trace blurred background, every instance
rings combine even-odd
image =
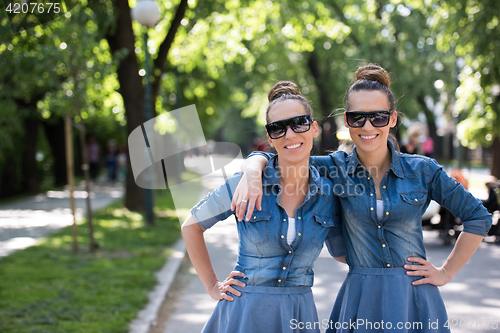
[[[64,117],[69,114],[76,129],[73,133],[77,177],[83,177],[79,130],[85,126],[85,144],[94,146],[89,154],[92,178],[106,171],[113,156],[126,151],[128,134],[147,119],[190,104],[196,105],[207,140],[226,141],[240,145],[244,154],[261,145],[265,134],[263,124],[268,91],[279,79],[296,81],[304,95],[312,101],[315,116],[321,123],[322,132],[316,153],[335,150],[341,140],[347,139],[341,118],[328,115],[338,114],[344,103],[344,96],[356,68],[364,62],[376,62],[391,71],[398,110],[403,114],[397,133],[402,146],[417,136],[417,152],[432,156],[444,164],[487,166],[495,177],[500,178],[500,48],[499,5],[497,1],[371,0],[293,1],[157,1],[158,14],[151,27],[144,27],[131,17],[131,10],[137,3],[133,0],[85,0],[64,2],[60,16],[49,22],[29,28],[30,16],[19,24],[10,16],[6,2],[1,11],[0,84],[0,198],[23,193],[31,193],[67,183],[64,138]],[[126,178],[125,206],[139,210],[144,204],[130,173],[105,175],[112,180]],[[143,92],[149,76],[150,90]],[[121,164],[126,168],[126,158],[122,156]]]

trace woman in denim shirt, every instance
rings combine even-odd
[[[342,210],[342,222],[346,247],[346,260],[350,267],[349,273],[339,292],[332,311],[328,332],[382,332],[394,330],[401,332],[449,332],[445,307],[437,287],[448,283],[473,255],[491,225],[491,217],[479,200],[475,198],[454,179],[448,176],[436,161],[427,157],[398,153],[388,138],[390,128],[397,124],[397,113],[394,107],[394,98],[390,89],[390,77],[384,69],[376,65],[368,65],[359,68],[356,74],[356,80],[347,93],[344,120],[355,146],[351,155],[340,151],[327,156],[313,157],[313,163],[321,173],[334,181],[334,193],[340,198]],[[421,218],[431,200],[435,200],[462,220],[464,228],[447,260],[442,267],[434,267],[426,258],[421,225]],[[250,188],[250,195],[246,189],[246,179],[235,193],[234,199],[238,207],[237,216],[242,216],[246,203],[241,204],[241,198],[250,198],[259,205],[258,185]],[[256,156],[247,161],[248,177],[255,183],[255,175],[263,162],[262,156]],[[249,214],[253,211],[253,207],[248,207]]]
[[[296,85],[290,82],[279,82],[270,92],[266,126],[270,145],[276,148],[278,154],[267,163],[262,180],[262,209],[253,213],[250,221],[237,221],[239,241],[237,264],[230,276],[222,282],[218,280],[213,269],[203,236],[204,231],[233,214],[231,206],[232,194],[242,175],[238,173],[206,197],[191,210],[191,214],[181,228],[190,259],[208,293],[220,301],[202,332],[257,332],[261,333],[296,332],[319,332],[319,322],[311,290],[313,282],[313,265],[326,241],[330,254],[342,261],[345,252],[340,221],[339,198],[332,193],[333,183],[329,179],[321,177],[316,169],[308,164],[314,139],[319,134],[317,122],[313,121],[309,103],[300,93]]]

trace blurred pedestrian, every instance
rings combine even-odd
[[[89,160],[89,169],[90,177],[92,181],[95,181],[97,177],[99,172],[100,154],[100,149],[95,139],[92,135],[89,139],[89,143],[87,147],[87,149]]]
[[[434,142],[431,136],[427,136],[425,141],[423,142],[422,149],[425,156],[430,157],[432,158],[434,149]]]
[[[107,178],[109,182],[115,182],[117,178],[117,151],[116,144],[115,140],[111,139],[108,142],[108,151],[106,157],[107,174]]]
[[[403,153],[412,154],[416,154],[418,153],[418,149],[420,134],[418,130],[414,128],[409,128],[408,131],[408,139],[406,144],[402,145],[401,144],[400,151]]]
[[[117,156],[118,172],[118,180],[120,181],[124,181],[126,177],[127,167],[127,151],[126,146],[122,144],[120,147],[119,152]]]
[[[488,190],[488,200],[483,200],[483,204],[492,215],[493,213],[494,221],[496,216],[496,224],[492,225],[492,226],[488,234],[496,237],[495,242],[500,244],[500,227],[498,217],[500,214],[500,209],[500,205],[498,201],[498,197],[496,191],[500,184],[498,179],[494,176],[490,176],[485,184]]]
[[[269,151],[269,147],[268,143],[264,140],[261,138],[259,137],[255,139],[254,138],[252,150],[255,151],[262,151],[267,152]]]
[[[499,182],[497,178],[493,176],[489,176],[489,177],[485,184],[488,190],[488,198],[487,200],[483,200],[483,204],[487,209],[490,213],[492,213],[497,210],[500,210],[500,206],[498,201],[498,197],[496,191],[499,185]]]

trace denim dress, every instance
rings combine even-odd
[[[346,261],[350,267],[349,273],[338,294],[330,318],[328,332],[448,332],[446,308],[437,287],[429,284],[413,286],[412,282],[423,277],[407,275],[403,265],[414,264],[407,261],[410,256],[426,259],[421,221],[423,215],[431,200],[435,200],[462,220],[465,232],[486,236],[492,222],[491,217],[480,201],[474,197],[453,178],[449,177],[435,160],[423,156],[403,154],[395,151],[392,143],[388,140],[388,146],[391,151],[391,165],[379,185],[383,203],[382,220],[377,217],[377,199],[372,175],[359,161],[355,147],[351,156],[342,151],[325,156],[312,157],[312,163],[322,175],[332,179],[334,183],[333,193],[341,199],[342,223],[346,248]],[[261,153],[268,157],[272,155]]]
[[[309,189],[303,204],[295,211],[295,237],[291,245],[287,243],[288,216],[281,204],[281,189],[276,156],[269,161],[263,175],[263,189],[262,210],[253,212],[250,221],[237,221],[239,241],[237,262],[234,270],[244,272],[245,276],[239,279],[246,283],[246,287],[232,286],[243,294],[239,297],[234,297],[234,301],[220,300],[202,332],[260,332],[264,333],[295,332],[320,332],[320,327],[311,289],[314,277],[313,266],[325,243],[331,255],[337,257],[346,254],[342,233],[339,199],[333,193],[333,184],[329,179],[321,177],[315,167],[309,166]],[[230,209],[232,194],[243,174],[238,173],[228,179],[226,183],[208,195],[191,210],[191,214],[200,226],[206,229],[234,214]]]

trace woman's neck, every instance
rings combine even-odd
[[[309,184],[309,159],[297,163],[291,164],[284,162],[281,163],[278,157],[278,169],[280,173],[280,182],[282,187],[294,192],[302,189]]]
[[[382,175],[390,168],[392,156],[389,148],[385,148],[383,151],[379,150],[372,152],[367,152],[356,150],[358,158],[361,163],[373,177],[377,178]]]

